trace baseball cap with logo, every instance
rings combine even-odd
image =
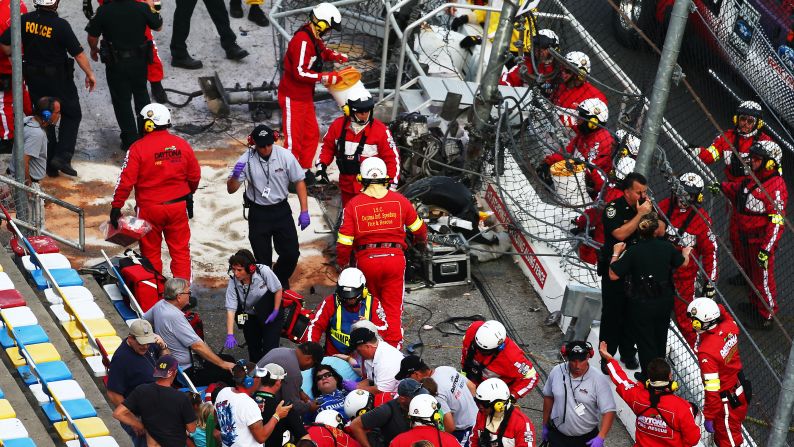
[[[130,324],[130,328],[129,335],[134,337],[138,343],[144,345],[154,343],[157,341],[151,325],[149,322],[143,319],[137,319]]]
[[[277,364],[273,363],[269,363],[262,367],[256,367],[255,373],[255,377],[266,378],[273,380],[282,380],[286,378],[287,374],[283,367]]]
[[[263,124],[261,124],[256,126],[253,130],[250,135],[254,142],[257,147],[265,147],[274,144],[275,140],[274,132],[271,128]]]
[[[167,377],[169,373],[177,370],[178,364],[176,358],[169,354],[161,356],[156,363],[154,372],[153,377],[159,378],[163,378]]]
[[[422,371],[428,369],[428,367],[418,356],[414,355],[410,355],[403,358],[401,362],[400,370],[395,376],[395,380],[401,380],[406,378],[410,376],[414,373],[418,371]]]

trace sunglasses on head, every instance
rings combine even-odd
[[[325,372],[325,373],[317,375],[315,378],[315,380],[322,380],[331,377],[333,377],[333,374],[330,372]]]

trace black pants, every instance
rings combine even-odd
[[[568,436],[561,433],[555,428],[550,427],[549,434],[549,439],[550,447],[588,447],[586,443],[598,435],[598,429],[593,429],[591,432],[584,435],[576,436]]]
[[[665,358],[667,337],[673,305],[673,297],[661,298],[655,299],[633,300],[629,304],[631,325],[635,337],[641,370],[647,377],[646,370],[648,362],[655,358]]]
[[[138,118],[140,111],[151,101],[147,89],[147,65],[145,59],[142,57],[138,59],[126,59],[106,66],[106,75],[112,103],[117,122],[120,129],[120,136],[123,148],[127,148],[141,136],[139,125],[140,121]],[[135,106],[131,109],[131,99]]]
[[[196,365],[186,369],[184,371],[196,387],[205,386],[217,382],[222,382],[231,386],[234,384],[231,372],[221,368],[207,361],[202,361],[200,366]],[[225,361],[236,362],[232,356],[225,354],[219,354],[219,357]],[[177,379],[182,386],[188,386],[184,382],[184,378],[180,375]],[[193,356],[198,356],[194,352]]]
[[[61,116],[56,137],[55,126],[48,126],[46,130],[48,141],[48,151],[47,158],[48,162],[55,158],[64,163],[70,163],[74,154],[79,126],[82,118],[82,114],[77,89],[73,79],[74,73],[73,68],[63,68],[54,76],[46,75],[42,73],[32,74],[26,73],[24,77],[27,85],[32,103],[35,105],[40,98],[47,96],[59,98],[60,104]]]
[[[247,347],[250,361],[256,363],[266,354],[271,350],[279,346],[280,335],[284,322],[283,310],[274,321],[269,324],[265,324],[268,315],[250,315],[243,328],[243,332]]]
[[[188,56],[186,41],[190,32],[190,24],[192,15],[198,0],[176,0],[176,7],[174,13],[172,38],[170,46],[173,58],[183,58]],[[221,45],[225,50],[236,43],[236,37],[230,26],[230,22],[227,10],[223,0],[203,0],[209,14],[213,22],[220,37]],[[202,41],[206,41],[206,33],[202,30],[203,34]]]
[[[251,205],[248,218],[249,240],[257,262],[272,267],[272,255],[273,247],[279,256],[278,261],[273,268],[273,273],[277,276],[285,290],[289,288],[289,280],[296,267],[300,254],[296,227],[289,204],[286,200],[278,204],[269,206]]]
[[[620,349],[621,358],[625,360],[633,358],[637,351],[634,347],[633,327],[627,319],[628,313],[628,303],[624,289],[623,280],[611,281],[605,275],[602,279],[602,309],[600,331],[600,340],[607,343],[609,353],[613,355]]]

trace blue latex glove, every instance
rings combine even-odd
[[[265,322],[265,324],[269,324],[273,322],[275,320],[279,313],[279,309],[274,309],[271,313],[267,318]]]
[[[542,427],[542,431],[541,438],[543,442],[548,441],[549,429],[547,425],[543,425]]]
[[[310,218],[308,210],[306,211],[301,211],[298,220],[301,230],[305,230],[310,224]]]
[[[704,423],[704,427],[706,431],[713,434],[715,432],[714,428],[714,424],[713,421],[709,420],[706,420]]]
[[[237,346],[237,342],[235,337],[234,334],[227,334],[226,341],[225,340],[224,348],[228,349],[232,349]]]
[[[239,162],[237,163],[236,163],[233,169],[231,177],[235,179],[239,180],[240,176],[241,176],[242,172],[246,165],[246,162]]]
[[[603,447],[604,445],[604,440],[601,436],[597,436],[592,439],[585,444],[589,447]]]
[[[347,391],[353,391],[357,389],[357,386],[358,382],[354,380],[343,380],[343,388]]]

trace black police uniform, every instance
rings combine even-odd
[[[197,0],[177,0],[173,18],[173,29],[170,47],[173,60],[187,60],[192,61],[188,53],[186,41],[190,32],[191,19]],[[236,36],[230,26],[230,22],[224,0],[204,0],[204,3],[220,37],[220,42],[228,57],[234,59],[241,59],[249,54],[243,50],[236,44]],[[200,62],[194,61],[196,65],[188,68],[201,68]],[[183,65],[172,62],[172,65],[183,66]]]
[[[153,56],[152,42],[145,37],[146,27],[156,30],[160,29],[163,23],[161,16],[146,4],[131,0],[114,0],[100,6],[86,28],[89,35],[97,38],[101,35],[103,39],[100,49],[100,56],[106,67],[106,75],[116,119],[121,131],[122,148],[126,149],[140,137],[140,130],[136,125],[136,116],[151,101],[146,87],[147,79],[147,64]],[[130,109],[130,98],[134,100],[135,111]]]
[[[68,22],[58,16],[56,11],[41,8],[21,16],[21,38],[24,51],[23,56],[23,75],[28,88],[32,103],[36,104],[41,97],[47,96],[59,98],[61,114],[58,137],[55,133],[55,126],[47,126],[48,146],[48,165],[70,166],[75,149],[79,125],[82,117],[78,94],[74,79],[74,60],[69,56],[76,57],[84,51]],[[11,45],[10,27],[0,37],[0,44]]]
[[[672,311],[675,290],[672,278],[673,270],[681,265],[684,261],[683,255],[672,243],[665,239],[640,239],[625,251],[619,259],[610,265],[611,269],[630,284],[627,288],[629,307],[629,323],[636,341],[640,364],[644,374],[647,365],[653,358],[665,358],[668,328]]]
[[[623,196],[609,203],[604,210],[602,218],[604,225],[605,241],[600,253],[598,264],[598,272],[601,276],[602,296],[602,308],[600,332],[600,341],[607,341],[608,349],[613,356],[619,348],[624,362],[634,358],[636,351],[632,334],[632,328],[625,319],[628,313],[628,305],[622,279],[615,281],[609,279],[608,270],[614,246],[619,241],[611,233],[636,216],[636,208],[629,205]],[[624,242],[628,245],[634,242],[635,236],[631,235]]]

